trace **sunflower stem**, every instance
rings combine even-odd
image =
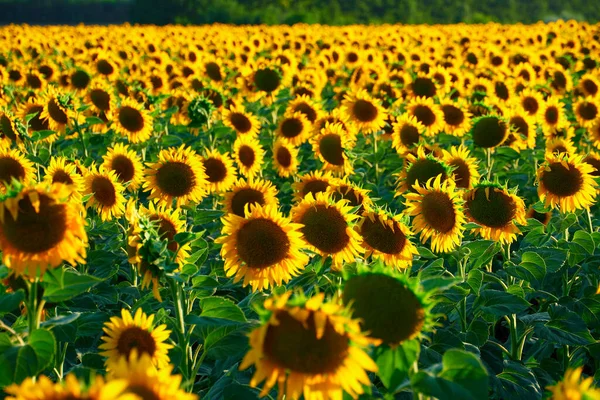
[[[78,119],[76,116],[75,121],[75,123],[76,129],[78,133],[78,136],[82,145],[83,150],[85,158],[89,157],[88,156],[88,153],[87,146],[86,146],[83,134],[79,125]]]
[[[486,162],[487,170],[487,180],[490,181],[491,177],[492,169],[493,165],[493,161],[491,155],[491,148],[487,148],[486,150],[487,156],[487,164]]]
[[[377,182],[379,182],[379,168],[377,156],[378,149],[377,142],[377,138],[375,134],[373,134],[373,149],[374,157],[375,175]]]
[[[588,221],[590,232],[592,234],[594,233],[594,229],[593,225],[592,220],[590,209],[589,206],[586,210]]]
[[[187,380],[189,377],[189,363],[190,359],[189,354],[189,342],[186,333],[184,315],[184,310],[183,291],[181,287],[174,278],[170,277],[168,280],[174,302],[177,324],[180,347],[184,355],[183,366],[181,369],[184,376]]]
[[[28,284],[28,289],[29,295],[27,307],[28,323],[28,329],[29,336],[35,330],[39,328],[40,321],[41,317],[41,311],[38,312],[38,307],[39,307],[37,299],[38,292],[39,278],[36,277],[34,281]],[[43,300],[41,304],[43,310]]]
[[[518,361],[520,360],[519,347],[518,335],[517,328],[517,321],[516,314],[511,314],[511,317],[505,317],[509,324],[510,331],[511,349],[510,348],[511,354],[511,358]]]

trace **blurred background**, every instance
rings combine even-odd
[[[600,19],[600,0],[91,0],[0,0],[0,24],[22,23],[35,24],[111,24],[124,22],[161,25],[173,23],[190,24],[204,24],[217,22],[240,24],[274,24],[319,23],[336,25],[358,23],[481,23],[491,21],[506,23],[548,21],[559,19],[572,19],[596,22]]]

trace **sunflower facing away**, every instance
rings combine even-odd
[[[365,134],[373,133],[380,130],[384,127],[387,114],[385,110],[376,99],[371,97],[366,90],[359,90],[358,92],[346,95],[342,104],[342,111],[349,121],[352,121],[356,126],[358,130]]]
[[[364,392],[362,385],[371,385],[366,371],[377,371],[377,366],[362,348],[366,345],[367,341],[361,333],[358,321],[350,318],[346,309],[334,303],[324,303],[324,294],[319,294],[307,300],[298,296],[291,300],[288,292],[283,295],[269,298],[264,303],[266,321],[250,333],[250,349],[240,365],[241,371],[255,364],[256,371],[250,382],[251,386],[255,387],[265,380],[260,396],[264,396],[278,383],[278,398],[286,397],[292,400],[297,400],[303,395],[305,400],[341,399],[343,390],[354,399]]]
[[[151,117],[147,111],[133,99],[128,98],[121,101],[120,106],[113,105],[112,109],[114,110],[113,121],[113,126],[116,133],[128,138],[130,143],[142,143],[149,139],[152,134],[153,127],[152,126],[153,122]]]
[[[106,171],[114,171],[117,176],[118,181],[130,191],[135,191],[140,187],[143,179],[143,168],[141,160],[135,151],[129,149],[125,144],[118,143],[112,148],[108,149],[108,152],[103,157],[104,161],[102,165]]]
[[[270,181],[259,179],[247,181],[240,179],[234,185],[230,192],[225,193],[224,204],[225,212],[232,213],[241,217],[245,217],[245,212],[251,205],[270,206],[278,207],[277,190]]]
[[[493,148],[502,144],[507,138],[510,131],[509,126],[505,120],[501,116],[495,115],[486,115],[475,120],[471,132],[472,138],[475,145],[484,148]]]
[[[18,149],[11,149],[8,147],[0,146],[0,193],[4,192],[7,186],[14,180],[27,184],[31,183],[36,178],[36,170],[33,163],[26,158]]]
[[[565,373],[563,380],[552,386],[546,387],[552,394],[550,400],[600,400],[600,389],[594,388],[594,378],[592,377],[582,378],[583,367],[572,369],[568,369]]]
[[[235,168],[233,165],[233,161],[229,155],[230,154],[221,154],[216,150],[212,150],[207,152],[206,156],[200,158],[203,165],[206,176],[207,188],[211,193],[221,193],[229,190],[234,183],[236,178]]]
[[[223,110],[222,117],[223,124],[231,128],[240,136],[249,136],[253,137],[257,136],[260,130],[260,124],[257,118],[252,114],[246,111],[240,106],[232,106],[227,110]]]
[[[15,271],[17,275],[25,275],[33,278],[37,276],[38,270],[41,276],[49,268],[54,268],[65,262],[72,264],[85,263],[87,240],[82,206],[75,202],[68,201],[70,190],[65,184],[38,184],[37,186],[23,187],[15,196],[6,198],[0,205],[0,247],[4,264]]]
[[[254,291],[266,289],[273,286],[288,282],[294,276],[299,275],[301,271],[308,262],[308,257],[300,251],[306,246],[300,231],[301,226],[285,217],[272,205],[262,206],[253,204],[248,207],[245,219],[232,213],[222,217],[223,227],[222,232],[223,236],[217,239],[216,243],[222,244],[221,255],[225,261],[224,271],[228,277],[233,276],[235,283],[243,279],[243,287],[250,285]]]
[[[106,221],[119,217],[125,213],[125,199],[123,195],[124,189],[123,185],[119,183],[117,175],[114,171],[107,171],[102,168],[98,169],[92,167],[87,173],[85,177],[85,186],[84,195],[91,195],[86,205],[88,207],[93,206],[101,217],[102,221]]]
[[[460,245],[464,231],[465,218],[462,208],[463,201],[460,192],[455,189],[455,183],[451,180],[441,181],[441,176],[429,180],[424,187],[414,186],[416,193],[407,193],[405,197],[406,213],[414,218],[412,222],[413,231],[420,232],[420,239],[422,243],[431,238],[431,249],[436,252],[448,252]]]
[[[169,361],[168,350],[174,346],[165,342],[169,337],[170,331],[166,329],[166,325],[153,326],[154,319],[154,315],[146,315],[140,307],[133,316],[128,309],[122,309],[120,317],[115,316],[111,317],[109,322],[106,322],[103,328],[105,335],[100,338],[104,343],[97,346],[101,350],[100,354],[107,357],[106,364],[110,368],[111,365],[118,362],[123,357],[129,359],[133,354],[140,355],[147,354],[150,358],[151,363],[159,368],[168,367]]]
[[[537,171],[538,193],[540,200],[552,208],[559,208],[562,213],[573,212],[579,209],[587,209],[595,203],[598,185],[593,178],[594,167],[587,163],[583,162],[583,157],[579,155],[569,155],[565,153],[547,155],[546,161]]]
[[[239,136],[235,141],[233,145],[233,154],[238,167],[238,171],[244,176],[251,179],[260,174],[263,166],[264,155],[265,153],[258,140],[258,139],[248,136]]]
[[[279,176],[286,178],[296,173],[298,168],[298,149],[294,146],[279,138],[275,143],[273,149],[273,162]]]

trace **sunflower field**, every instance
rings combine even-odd
[[[15,400],[376,399],[525,399],[600,400],[600,131],[600,24],[559,21],[534,25],[228,26],[8,26],[0,28],[0,383],[2,398]]]

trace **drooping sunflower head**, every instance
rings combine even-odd
[[[298,202],[305,198],[309,194],[315,195],[320,192],[325,192],[333,180],[333,176],[328,171],[314,171],[301,176],[300,177],[300,181],[292,184],[295,193],[293,198]]]
[[[583,370],[583,367],[572,369],[568,369],[565,373],[563,380],[552,386],[546,388],[552,393],[551,400],[574,400],[579,399],[584,400],[595,400],[600,398],[600,389],[594,387],[594,377],[581,378]]]
[[[85,182],[82,176],[77,171],[77,167],[73,162],[69,162],[65,157],[59,156],[57,157],[52,157],[48,166],[44,177],[44,181],[50,184],[57,183],[61,183],[70,187],[72,191],[71,197],[74,199],[80,199],[85,187]]]
[[[277,170],[278,175],[282,177],[288,177],[295,174],[298,168],[298,149],[294,146],[288,143],[287,140],[279,139],[275,143],[273,149],[273,162]]]
[[[113,119],[113,125],[115,132],[127,138],[132,143],[143,143],[152,136],[153,122],[151,117],[144,107],[131,98],[126,98],[121,101],[120,106],[115,104],[111,107],[114,111]]]
[[[94,207],[97,212],[103,221],[107,221],[119,217],[124,214],[125,210],[124,186],[120,183],[116,174],[114,171],[101,168],[92,167],[84,176],[85,182],[85,186],[84,195],[90,195],[86,207]]]
[[[222,244],[221,255],[225,261],[224,268],[227,276],[234,276],[235,283],[243,279],[243,286],[250,285],[253,290],[261,290],[288,282],[294,276],[298,275],[307,263],[309,258],[301,251],[305,246],[300,229],[300,225],[283,216],[277,209],[275,205],[260,205],[256,203],[249,205],[244,218],[234,214],[228,214],[222,219],[223,225],[222,236],[215,241]]]
[[[464,230],[465,218],[462,208],[463,202],[460,192],[456,190],[454,182],[450,180],[442,181],[439,175],[435,179],[431,179],[426,183],[425,187],[415,186],[416,193],[407,193],[405,197],[406,213],[414,218],[412,222],[412,227],[415,232],[420,232],[420,239],[422,243],[431,238],[431,247],[433,251],[446,252],[452,251],[455,247],[460,245]]]
[[[384,128],[387,113],[378,100],[370,96],[366,90],[362,89],[354,93],[351,93],[346,95],[342,104],[342,111],[348,119],[354,123],[360,131],[366,134],[373,133]]]
[[[440,176],[442,182],[448,179],[452,176],[450,167],[443,161],[432,154],[427,154],[425,147],[419,146],[417,150],[417,155],[411,154],[407,154],[406,159],[406,166],[399,175],[399,184],[397,195],[400,195],[408,191],[415,191],[414,185],[424,186],[430,179]]]
[[[100,338],[104,342],[97,347],[101,350],[100,354],[107,357],[106,364],[109,369],[122,358],[128,360],[133,357],[145,354],[150,358],[151,364],[161,368],[168,366],[169,362],[168,350],[173,347],[171,344],[165,343],[171,333],[164,324],[154,327],[154,314],[148,315],[139,308],[133,316],[128,309],[122,309],[121,313],[121,317],[115,316],[111,317],[110,321],[105,323],[103,330],[105,335]]]
[[[298,112],[286,113],[279,123],[277,131],[277,136],[282,140],[292,145],[297,146],[305,142],[309,137],[312,126],[306,117],[302,112],[296,111]]]
[[[546,156],[546,161],[537,171],[538,193],[540,200],[544,202],[546,206],[553,208],[559,208],[561,213],[573,212],[579,209],[587,209],[595,203],[598,185],[593,178],[594,167],[584,162],[582,156],[574,154],[561,153],[557,154],[551,154]]]
[[[244,108],[240,106],[231,106],[230,108],[223,111],[222,116],[222,120],[225,125],[233,129],[239,136],[257,136],[260,130],[260,124],[257,118],[252,114],[244,110]]]
[[[432,136],[441,131],[444,126],[444,114],[440,108],[439,105],[435,104],[432,98],[419,97],[414,99],[409,102],[407,109],[408,114],[415,117],[417,121],[421,123],[425,128],[425,135]]]
[[[353,169],[352,165],[348,157],[347,152],[353,148],[355,144],[355,139],[343,129],[342,125],[338,123],[333,125],[327,124],[318,135],[314,136],[311,140],[313,151],[324,164],[323,169],[342,174],[351,174]]]
[[[238,171],[244,176],[251,179],[260,174],[262,169],[265,152],[256,138],[249,136],[239,136],[233,144],[233,154],[238,167]]]
[[[222,193],[230,189],[234,183],[236,178],[235,168],[233,165],[233,161],[229,155],[230,154],[221,154],[216,150],[211,150],[204,156],[200,158],[205,171],[207,183],[208,183],[207,188],[211,193]]]
[[[137,190],[141,185],[143,177],[143,168],[141,159],[134,150],[130,150],[125,144],[118,143],[108,150],[107,154],[102,157],[104,161],[102,165],[105,170],[110,171],[114,171],[118,180],[122,185],[126,185],[127,189],[131,191]]]
[[[4,264],[15,271],[16,275],[23,275],[32,279],[39,275],[43,275],[47,269],[56,267],[65,262],[72,264],[85,263],[87,240],[83,216],[83,209],[78,203],[68,200],[71,193],[70,189],[65,185],[57,183],[52,185],[42,184],[35,186],[20,186],[0,203],[0,247]]]
[[[258,179],[251,180],[247,182],[242,179],[235,183],[231,190],[225,194],[224,205],[226,212],[234,214],[241,217],[245,217],[246,212],[251,205],[270,206],[278,207],[277,190],[273,184],[269,181]]]
[[[30,161],[17,149],[11,149],[5,146],[0,146],[0,193],[5,192],[8,185],[9,185],[14,181],[21,182],[27,185],[35,179],[36,175],[36,170],[34,164]]]
[[[408,114],[404,114],[399,117],[393,125],[392,140],[392,145],[399,155],[403,155],[411,150],[421,142],[421,134],[426,130],[425,126],[418,121],[416,117]]]
[[[497,115],[488,115],[475,119],[471,132],[474,144],[483,148],[493,148],[502,144],[507,138],[510,132],[509,127],[505,119]]]
[[[291,211],[293,221],[302,225],[301,229],[304,239],[314,251],[325,257],[332,256],[333,269],[340,269],[343,262],[353,262],[358,255],[363,252],[360,242],[360,235],[353,229],[354,221],[359,217],[351,213],[352,209],[346,200],[334,201],[329,193],[321,192],[314,194],[309,192]]]
[[[177,206],[193,202],[199,202],[206,194],[208,184],[207,177],[202,161],[198,155],[190,148],[186,149],[183,145],[179,148],[171,148],[161,150],[158,156],[158,162],[150,163],[145,171],[145,181],[143,185],[144,190],[151,192],[150,199],[157,199],[163,204],[171,206],[175,199]]]
[[[443,114],[444,124],[443,130],[447,133],[459,137],[463,136],[471,129],[471,115],[466,104],[462,101],[454,102],[451,100],[445,100],[439,105]]]
[[[362,349],[367,340],[360,332],[358,321],[350,318],[347,309],[335,303],[325,303],[323,293],[308,299],[298,295],[290,300],[291,292],[269,298],[264,303],[264,322],[250,334],[250,349],[240,365],[240,369],[245,369],[254,364],[256,371],[249,385],[256,387],[267,378],[260,395],[266,395],[278,381],[279,396],[297,400],[303,395],[305,399],[340,399],[344,390],[353,398],[364,392],[362,385],[371,385],[366,371],[377,371],[377,366]]]
[[[347,205],[357,210],[357,214],[361,214],[365,211],[370,211],[373,207],[373,202],[369,195],[369,191],[349,182],[347,178],[335,179],[331,181],[326,191],[335,202],[342,200],[348,201]]]
[[[453,178],[458,188],[467,189],[472,188],[474,184],[478,183],[480,178],[480,174],[477,167],[477,159],[470,156],[470,152],[466,146],[462,145],[458,147],[453,146],[448,150],[443,150],[442,160],[452,169]]]
[[[514,107],[509,109],[505,115],[510,131],[506,140],[505,144],[518,151],[528,148],[531,149],[535,148],[536,142],[536,136],[537,132],[535,119],[516,107]]]

